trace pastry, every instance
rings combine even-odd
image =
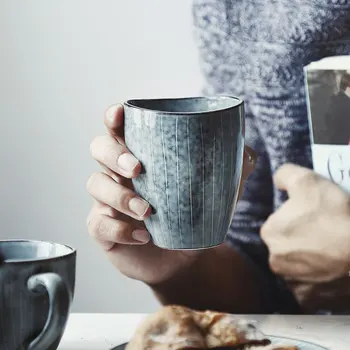
[[[299,350],[295,347],[283,347],[270,345],[271,343],[262,333],[257,330],[253,323],[228,314],[210,311],[201,312],[192,310],[188,308],[180,306],[166,306],[156,313],[148,317],[140,326],[137,330],[133,338],[127,346],[126,350],[169,350],[220,349],[253,350]]]

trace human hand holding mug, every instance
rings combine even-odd
[[[164,249],[200,249],[218,246],[224,242],[230,225],[237,200],[243,164],[244,144],[244,115],[243,102],[237,98],[228,96],[218,96],[214,97],[204,97],[140,100],[130,100],[125,103],[125,137],[126,145],[133,155],[141,162],[143,170],[139,176],[133,180],[136,192],[151,204],[153,211],[151,216],[145,220],[145,224],[153,239],[154,244]]]
[[[193,261],[201,251],[187,251],[165,250],[154,245],[144,224],[144,219],[149,218],[152,212],[150,205],[135,193],[131,179],[137,178],[141,171],[141,164],[129,151],[125,146],[124,131],[124,109],[122,105],[113,105],[106,111],[105,122],[108,131],[108,135],[98,137],[93,140],[90,147],[92,155],[102,166],[104,172],[92,174],[87,185],[89,193],[94,197],[94,204],[87,221],[90,234],[97,240],[104,249],[109,259],[123,274],[150,284],[159,282],[169,277]],[[256,158],[255,152],[249,147],[245,146],[241,183],[239,189],[242,190],[244,182],[254,169]]]

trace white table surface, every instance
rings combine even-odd
[[[58,350],[108,350],[115,346],[125,342],[131,338],[137,326],[147,315],[142,314],[71,314],[67,326],[66,330]],[[255,315],[251,316],[238,316],[240,317],[257,321],[257,327],[266,334],[295,338],[319,344],[332,350],[350,350],[350,316],[305,316]]]

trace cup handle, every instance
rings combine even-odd
[[[58,338],[64,331],[68,317],[71,301],[70,293],[65,283],[59,275],[55,273],[42,273],[31,276],[28,280],[27,287],[32,292],[42,294],[47,292],[49,297],[49,311],[46,323],[42,331],[28,346],[28,350],[37,350],[48,349]]]

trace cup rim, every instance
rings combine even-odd
[[[205,96],[178,97],[166,98],[167,97],[161,98],[148,98],[130,99],[125,102],[124,101],[124,105],[128,107],[140,110],[149,111],[160,114],[165,115],[176,115],[180,116],[191,115],[199,115],[208,113],[219,112],[223,112],[231,109],[236,108],[244,104],[244,101],[238,97],[229,95],[219,94],[221,95]],[[136,105],[137,102],[154,101],[173,101],[201,99],[210,99],[208,100],[220,99],[221,98],[227,98],[235,101],[238,103],[225,108],[220,108],[216,109],[199,111],[189,112],[178,112],[166,111],[141,107]]]
[[[35,243],[44,243],[68,248],[69,250],[68,252],[60,255],[49,257],[36,258],[20,259],[7,259],[1,260],[1,255],[0,258],[0,268],[2,264],[18,264],[49,261],[60,260],[66,258],[67,256],[76,255],[76,249],[71,246],[65,244],[49,241],[42,240],[20,239],[9,239],[1,240],[0,238],[0,244],[3,243],[12,243],[25,242],[30,243],[28,242]]]

